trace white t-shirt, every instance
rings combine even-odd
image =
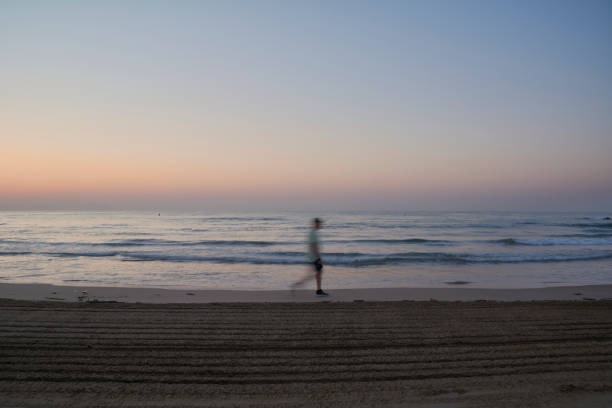
[[[310,262],[316,262],[318,258],[318,257],[314,252],[312,248],[312,244],[315,243],[320,253],[321,249],[319,241],[318,232],[314,229],[312,229],[309,234],[308,239],[308,246],[307,244],[308,252],[308,258]]]

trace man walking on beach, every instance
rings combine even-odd
[[[313,221],[313,226],[308,236],[308,244],[307,249],[308,259],[313,266],[315,273],[317,287],[316,294],[318,296],[328,296],[328,294],[322,290],[321,286],[323,265],[320,253],[320,246],[318,232],[322,225],[322,220],[316,217]],[[292,290],[301,285],[312,278],[312,275],[309,273],[302,279],[291,286]]]

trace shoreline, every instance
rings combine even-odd
[[[602,285],[561,286],[538,288],[512,289],[469,288],[461,287],[437,288],[373,288],[329,290],[330,297],[316,297],[313,289],[299,289],[292,294],[290,290],[228,290],[206,289],[175,289],[124,287],[68,286],[29,283],[25,284],[13,283],[0,283],[0,299],[39,301],[82,302],[153,303],[157,304],[172,303],[300,303],[304,302],[405,301],[474,301],[480,300],[510,302],[515,301],[543,301],[550,300],[573,301],[612,300],[612,284]]]

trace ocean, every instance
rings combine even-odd
[[[250,213],[66,212],[6,212],[0,212],[0,283],[48,283],[62,285],[237,289],[283,289],[310,271],[305,254],[307,233],[313,216],[323,217],[325,224],[320,232],[324,270],[323,285],[325,289],[380,287],[436,287],[529,288],[566,285],[612,284],[612,221],[604,220],[605,214],[581,213],[435,212],[334,212],[315,214],[306,212]]]

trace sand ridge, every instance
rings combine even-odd
[[[608,406],[612,400],[612,301],[572,302],[377,302],[150,304],[37,302],[1,300],[0,397],[3,406],[210,406],[214,407],[237,406],[470,406],[568,406]]]

